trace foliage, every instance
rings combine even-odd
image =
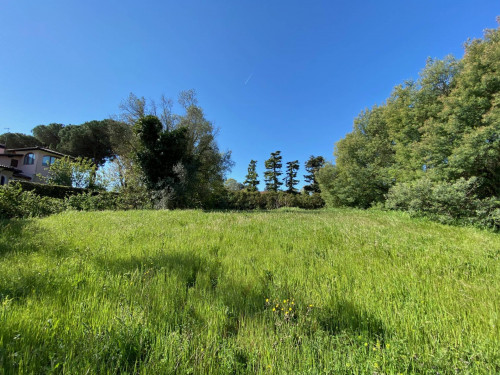
[[[88,189],[77,188],[70,186],[54,185],[37,183],[25,181],[16,181],[16,184],[20,186],[23,191],[32,191],[33,193],[42,197],[48,197],[62,199],[72,195],[82,194],[83,193],[88,192]]]
[[[287,165],[286,170],[285,180],[286,192],[292,194],[297,193],[297,191],[295,187],[298,182],[300,182],[296,179],[297,173],[299,169],[299,164],[298,160],[294,160],[296,161],[287,162],[286,165]]]
[[[51,185],[55,185],[68,186],[76,188],[93,188],[100,187],[96,181],[97,166],[89,159],[80,157],[76,158],[64,157],[65,158],[56,159],[49,167],[47,176],[38,175],[38,177],[42,180]]]
[[[258,191],[257,185],[258,186],[260,182],[258,179],[258,174],[256,171],[256,167],[257,161],[255,160],[251,160],[248,167],[246,178],[244,182],[245,189],[248,191],[254,192]]]
[[[269,212],[148,211],[111,212],[67,212],[42,219],[3,221],[0,225],[0,366],[5,373],[39,374],[43,373],[232,374],[374,374],[496,374],[500,344],[497,307],[500,282],[498,267],[500,236],[472,228],[457,228],[411,218],[402,213],[352,209],[309,211],[288,208]]]
[[[500,29],[487,30],[483,39],[470,41],[466,44],[464,57],[458,61],[450,56],[442,60],[429,59],[417,82],[409,81],[394,88],[392,95],[384,104],[362,112],[355,121],[353,131],[335,145],[336,165],[324,167],[320,174],[320,183],[329,191],[322,191],[323,197],[328,204],[338,206],[342,205],[367,208],[384,202],[389,191],[391,197],[413,188],[431,186],[435,196],[441,190],[440,204],[452,207],[456,204],[455,198],[464,193],[464,181],[477,181],[474,193],[481,203],[498,201],[500,193],[500,60]],[[472,209],[466,211],[472,221],[477,221],[477,216]],[[450,216],[465,221],[455,210]],[[404,204],[405,209],[411,209],[411,204]]]
[[[269,191],[265,192],[252,192],[245,190],[229,192],[225,202],[219,202],[219,208],[235,210],[246,210],[267,209],[265,210],[277,209],[285,207],[294,207],[306,209],[318,209],[324,207],[324,202],[318,194],[309,195],[305,194],[293,194],[285,192],[273,192]]]
[[[223,183],[225,174],[232,166],[229,152],[221,153],[215,140],[216,132],[211,122],[205,119],[203,111],[197,104],[194,91],[189,91],[180,93],[179,102],[186,112],[182,115],[174,115],[164,110],[161,119],[152,115],[147,115],[136,122],[135,129],[139,144],[135,153],[137,161],[142,170],[147,188],[151,191],[158,208],[212,207],[224,191]]]
[[[232,178],[230,178],[225,181],[224,182],[224,187],[229,191],[239,191],[244,189],[244,185],[241,183]]]
[[[19,184],[10,183],[12,184],[0,186],[0,219],[23,218],[45,216],[63,211],[64,209],[64,204],[62,200],[48,197],[41,197],[30,191],[23,191]]]
[[[317,172],[323,167],[325,163],[325,159],[321,156],[314,157],[316,156],[311,155],[305,164],[305,168],[308,174],[303,176],[307,184],[304,186],[304,190],[308,193],[320,193],[321,191],[316,176]]]
[[[10,133],[6,133],[0,134],[0,143],[6,145],[7,148],[19,148],[34,147],[42,145],[39,140],[32,136],[20,133]]]
[[[500,200],[493,198],[478,199],[477,192],[481,190],[478,178],[474,177],[467,180],[461,178],[452,183],[443,181],[437,182],[424,178],[410,182],[395,185],[389,192],[385,204],[387,208],[395,210],[404,210],[415,216],[427,216],[441,222],[450,224],[454,223],[473,224],[496,229],[500,229]]]
[[[281,151],[277,151],[272,153],[269,159],[265,161],[265,166],[266,170],[264,174],[266,186],[266,190],[276,192],[280,189],[278,188],[284,183],[279,180],[279,178],[282,174],[281,170],[282,166],[282,160]]]

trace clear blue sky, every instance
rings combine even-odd
[[[93,119],[101,120],[119,112],[118,105],[130,92],[156,100],[162,93],[175,99],[180,90],[194,88],[208,119],[220,128],[218,142],[222,150],[232,150],[236,164],[230,176],[242,182],[250,159],[256,159],[261,180],[263,179],[264,162],[274,150],[282,150],[284,162],[297,159],[302,163],[312,154],[332,160],[333,144],[351,130],[353,120],[363,109],[384,101],[390,94],[392,88],[406,79],[417,78],[428,57],[442,58],[448,54],[463,56],[463,43],[469,38],[482,37],[484,28],[497,28],[496,16],[500,15],[500,2],[487,0],[301,1],[244,0],[154,1],[136,1],[0,0],[0,134],[6,131],[29,133],[35,125],[52,123],[79,124]]]

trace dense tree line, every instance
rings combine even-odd
[[[466,44],[464,58],[458,60],[450,56],[442,60],[429,59],[418,80],[406,82],[394,88],[391,97],[383,104],[362,112],[354,122],[353,131],[336,143],[334,152],[336,164],[324,166],[318,174],[324,198],[330,205],[339,206],[369,207],[375,204],[389,203],[390,207],[424,210],[433,205],[444,209],[452,207],[455,199],[456,216],[476,215],[481,206],[488,206],[489,213],[500,220],[499,200],[500,190],[500,29],[486,31],[483,39],[470,41]],[[422,194],[427,195],[429,199],[423,199]]]
[[[110,119],[98,121],[92,121],[86,122],[80,125],[66,125],[57,123],[53,123],[46,125],[39,125],[32,129],[33,136],[20,133],[5,133],[0,135],[0,143],[4,144],[9,148],[20,148],[42,146],[75,157],[83,157],[92,159],[95,164],[99,166],[103,165],[105,161],[116,157],[123,142],[131,136],[132,130],[130,126],[123,122]]]

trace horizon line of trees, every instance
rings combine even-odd
[[[276,151],[271,153],[270,158],[266,160],[264,164],[266,169],[264,173],[265,191],[276,192],[281,191],[292,194],[297,194],[300,192],[295,188],[299,182],[297,178],[297,174],[300,167],[298,160],[286,162],[286,168],[284,178],[280,179],[283,174],[282,167],[283,168],[281,151]],[[257,172],[257,161],[252,159],[249,164],[244,182],[240,183],[232,178],[225,181],[225,187],[231,191],[236,191],[245,190],[251,192],[257,192],[260,183],[259,176]],[[321,156],[315,156],[311,155],[305,163],[306,174],[303,179],[308,183],[303,188],[304,193],[309,194],[320,193],[320,188],[315,176],[318,171],[325,163],[325,159]],[[285,184],[285,191],[279,188]]]

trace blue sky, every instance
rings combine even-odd
[[[206,115],[220,130],[218,142],[222,150],[232,150],[236,164],[230,176],[243,182],[250,159],[257,159],[259,176],[263,180],[264,162],[272,151],[281,150],[285,162],[298,159],[303,164],[310,155],[321,155],[332,161],[333,144],[351,130],[353,121],[361,110],[383,102],[390,94],[392,88],[407,79],[417,78],[428,57],[442,58],[448,54],[463,56],[463,43],[469,38],[482,38],[484,28],[497,28],[496,16],[500,15],[500,1],[399,0],[395,1],[219,1],[215,0],[183,1],[50,1],[0,0],[0,133],[7,131],[29,133],[34,126],[53,122],[75,124],[107,118],[118,113],[120,103],[130,92],[156,100],[162,94],[175,99],[180,90],[194,88]]]

